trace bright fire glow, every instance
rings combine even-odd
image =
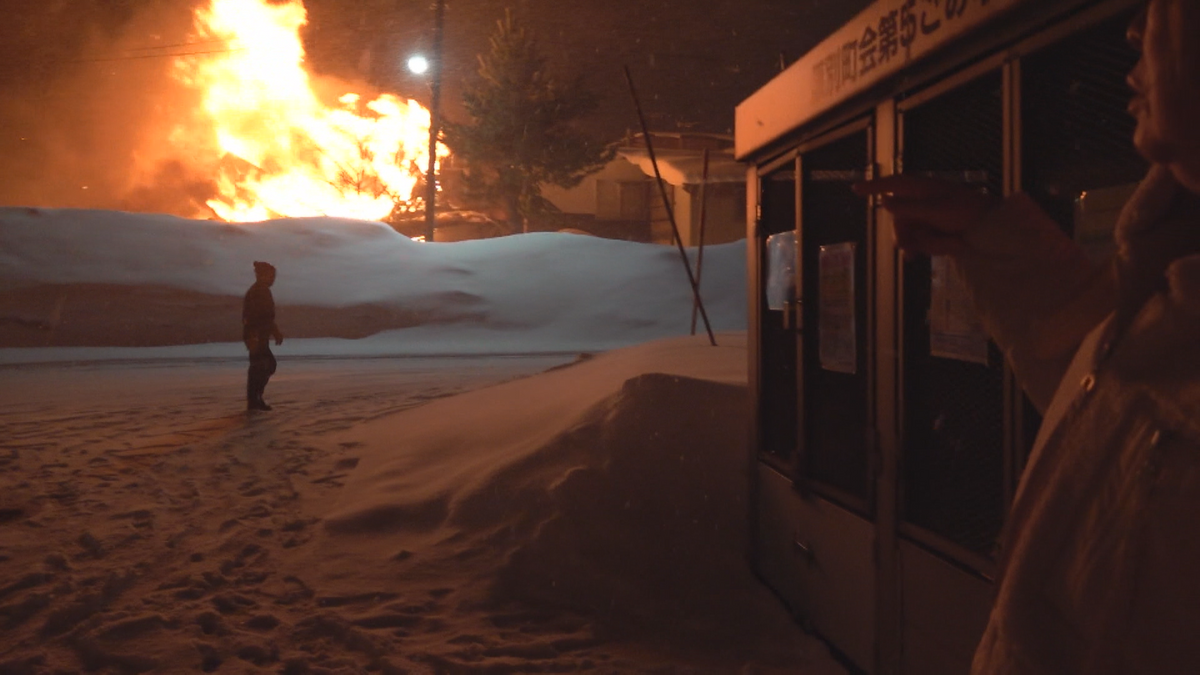
[[[414,203],[414,190],[428,163],[429,112],[417,103],[386,94],[364,104],[358,94],[346,93],[332,107],[322,103],[304,66],[305,54],[299,32],[307,20],[302,0],[271,4],[264,0],[211,0],[195,12],[196,40],[225,40],[229,51],[179,60],[176,65],[177,78],[199,91],[220,160],[217,171],[218,197],[207,203],[220,218],[234,222],[258,221],[275,217],[334,216],[374,220],[384,219],[398,203]],[[439,161],[449,153],[438,145]]]

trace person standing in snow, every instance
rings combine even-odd
[[[1115,235],[1120,248],[1111,265],[1093,268],[1077,245],[1025,194],[994,202],[962,186],[910,176],[892,176],[856,185],[859,194],[879,196],[881,206],[892,213],[897,244],[908,254],[949,255],[954,259],[984,323],[1044,419],[1005,525],[992,612],[971,668],[974,675],[1166,674],[1200,673],[1200,383],[1200,123],[1200,0],[1151,0],[1128,30],[1128,40],[1142,55],[1127,80],[1135,93],[1129,110],[1138,119],[1133,144],[1154,165],[1121,214]]]
[[[276,360],[270,348],[270,339],[274,338],[276,345],[280,345],[284,337],[275,322],[275,306],[270,288],[276,279],[276,268],[267,262],[254,261],[256,281],[245,294],[243,305],[243,340],[249,352],[249,363],[247,383],[247,409],[268,411],[272,409],[263,399],[264,390],[270,377],[276,370]]]

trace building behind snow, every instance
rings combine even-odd
[[[675,132],[651,132],[651,140],[658,169],[684,245],[689,246],[728,243],[745,237],[746,167],[736,161],[733,154],[733,137],[725,135]],[[543,188],[543,195],[562,212],[565,220],[579,230],[608,237],[666,244],[673,244],[672,228],[643,135],[637,134],[620,141],[615,158],[599,171],[588,176],[577,186],[567,189],[550,186]]]

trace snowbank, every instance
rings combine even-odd
[[[388,570],[387,577],[405,583],[456,577],[455,589],[472,589],[467,605],[491,611],[515,605],[580,613],[604,639],[684,644],[692,662],[736,668],[750,661],[808,672],[805,663],[828,663],[822,648],[801,634],[776,599],[753,578],[746,563],[748,469],[745,335],[723,333],[714,349],[702,337],[665,340],[604,354],[528,378],[470,392],[359,427],[348,435],[359,461],[337,504],[324,519],[324,540],[312,565],[334,571],[350,566]]]
[[[692,293],[675,248],[558,233],[542,233],[446,244],[414,242],[380,223],[324,218],[294,219],[237,225],[164,216],[103,211],[0,208],[0,347],[143,347],[228,342],[201,355],[240,357],[240,301],[253,279],[251,262],[265,259],[280,269],[274,289],[281,328],[289,338],[341,338],[312,345],[299,344],[297,354],[494,353],[601,350],[689,332]],[[734,243],[706,250],[702,289],[714,330],[742,330],[745,325],[744,245]],[[3,360],[42,360],[50,356],[37,351],[5,354]],[[80,358],[104,358],[104,353],[91,351]]]
[[[450,244],[417,244],[376,223],[315,219],[236,225],[107,212],[0,209],[0,348],[0,362],[15,385],[0,421],[13,445],[0,471],[0,565],[28,571],[0,591],[0,616],[18,645],[0,652],[0,671],[104,669],[186,671],[254,667],[283,672],[527,673],[532,672],[842,673],[820,644],[805,634],[745,564],[748,536],[747,357],[744,332],[718,332],[718,347],[689,332],[691,292],[675,249],[562,234],[538,234]],[[262,417],[241,412],[244,350],[237,341],[241,298],[256,258],[279,267],[280,370],[267,392],[276,410]],[[732,243],[707,252],[704,276],[709,315],[718,331],[741,330],[745,322],[744,246]],[[527,354],[579,354],[575,361],[525,379],[507,378],[569,359],[343,359],[339,356]],[[77,368],[48,362],[107,361]]]

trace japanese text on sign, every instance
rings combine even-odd
[[[890,3],[878,3],[877,12],[869,16],[860,34],[852,39],[843,40],[813,65],[813,80],[812,95],[815,100],[835,95],[845,88],[869,76],[875,71],[889,65],[907,62],[923,42],[931,42],[938,33],[952,31],[956,23],[963,23],[989,6],[1005,4],[1002,0],[897,0]]]

